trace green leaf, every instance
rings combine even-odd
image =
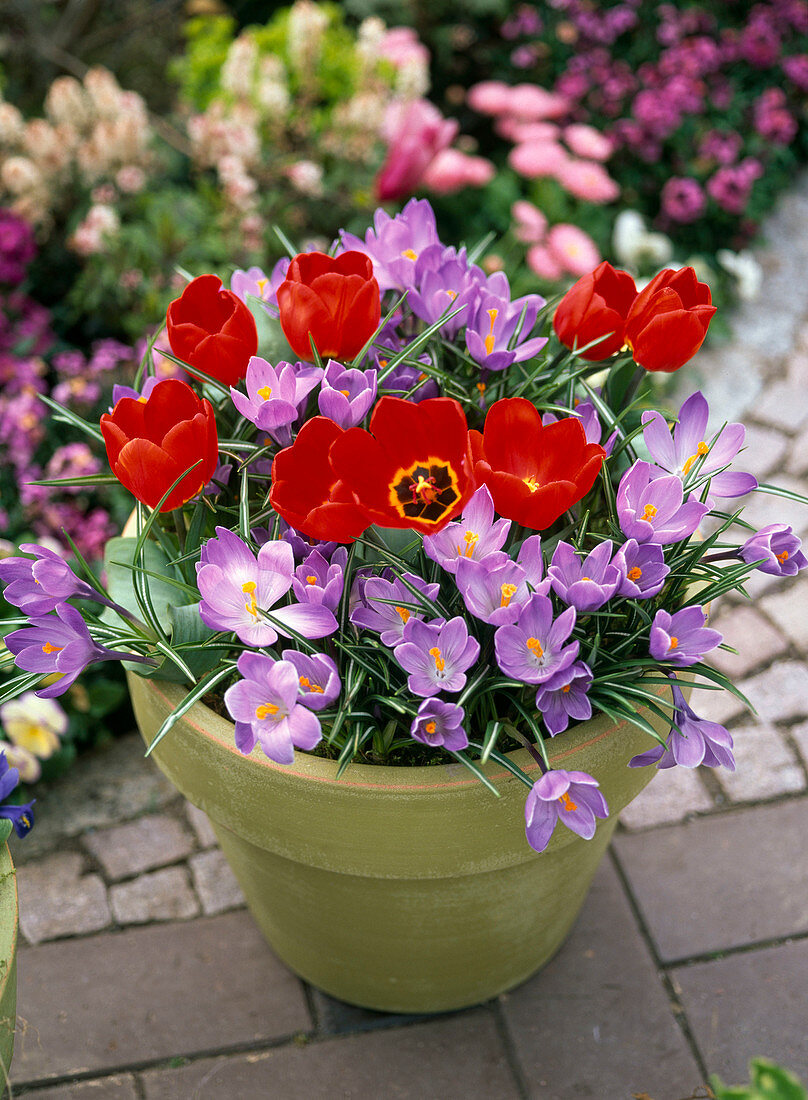
[[[105,566],[107,574],[107,589],[111,598],[139,618],[142,614],[134,589],[134,574],[146,570],[148,577],[148,585],[154,611],[167,634],[171,624],[169,610],[177,601],[177,583],[181,584],[165,553],[155,542],[148,541],[143,545],[142,566],[134,565],[134,555],[138,540],[133,537],[118,536],[108,541],[105,550]],[[118,619],[110,610],[101,617],[106,621],[117,623]]]
[[[188,693],[183,700],[165,720],[147,749],[145,756],[149,755],[181,717],[185,715],[190,708],[219,682],[231,674],[234,666],[229,665],[214,670],[197,683]]]
[[[445,750],[460,763],[462,764],[499,799],[500,793],[488,777],[484,773],[479,766],[462,752],[450,750]]]

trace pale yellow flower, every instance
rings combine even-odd
[[[58,703],[50,699],[40,699],[31,691],[17,699],[0,706],[0,721],[7,737],[15,745],[42,759],[47,759],[58,749],[60,736],[66,732],[68,723],[67,716]]]

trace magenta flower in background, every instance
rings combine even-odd
[[[592,671],[584,661],[576,661],[566,669],[559,672],[548,681],[540,685],[536,697],[536,708],[540,711],[546,727],[551,736],[555,736],[568,728],[570,719],[581,721],[589,719],[592,714],[592,705],[587,695],[593,679]]]
[[[313,366],[280,361],[274,368],[268,361],[254,355],[249,362],[245,379],[247,396],[231,386],[230,393],[234,404],[239,413],[269,435],[283,447],[292,443],[291,426],[300,414],[300,405],[322,379],[322,369]]]
[[[7,585],[4,596],[8,603],[19,608],[26,616],[40,616],[52,611],[60,604],[73,597],[96,599],[97,593],[91,586],[77,577],[63,557],[46,547],[24,542],[19,549],[33,557],[10,557],[0,560],[0,580]]]
[[[659,593],[670,570],[664,559],[664,552],[658,543],[646,543],[640,544],[634,539],[630,539],[618,549],[611,563],[618,569],[621,575],[621,580],[617,590],[617,595],[638,599],[648,599]]]
[[[277,291],[281,283],[285,280],[290,262],[289,257],[284,257],[275,264],[269,277],[260,267],[252,266],[246,271],[238,269],[232,275],[230,289],[249,308],[252,304],[248,296],[259,299],[262,305],[271,316],[278,317]]]
[[[709,130],[701,140],[698,147],[698,154],[701,159],[712,160],[721,165],[730,165],[735,161],[743,146],[743,139],[737,131],[731,131]]]
[[[242,679],[226,690],[224,698],[228,710],[235,723],[235,740],[239,751],[246,755],[251,753],[257,741],[268,758],[280,764],[291,764],[294,760],[294,748],[312,750],[321,739],[320,721],[312,711],[298,702],[300,684],[296,665],[288,660],[276,661],[265,654],[245,652],[240,655],[237,666]]]
[[[435,600],[439,591],[439,584],[428,584],[419,576],[406,572],[403,576],[390,579],[383,577],[356,578],[352,594],[353,607],[350,614],[350,621],[356,626],[378,632],[382,643],[389,647],[395,647],[401,642],[405,626],[412,619],[421,619],[425,613],[414,594],[403,581],[408,582],[429,600]]]
[[[544,580],[540,536],[534,535],[525,540],[520,549],[517,561],[513,561],[506,553],[493,552],[481,560],[470,558],[458,558],[456,582],[469,611],[479,619],[496,626],[515,623],[519,612],[535,590],[546,596],[550,587],[550,579]]]
[[[203,622],[213,630],[234,632],[244,644],[258,647],[274,644],[279,634],[285,634],[289,628],[307,638],[319,638],[332,634],[339,626],[331,611],[324,606],[311,603],[276,608],[275,604],[292,588],[294,561],[291,545],[283,540],[272,540],[261,546],[257,557],[233,531],[216,526],[216,537],[208,540],[202,548],[201,559],[197,564],[197,583],[202,599],[198,608]],[[262,611],[271,613],[272,621],[262,615]]]
[[[337,699],[341,690],[341,683],[336,664],[329,656],[320,653],[308,654],[292,649],[283,649],[282,659],[293,664],[298,674],[299,691],[299,701],[304,702],[306,707],[315,711],[324,709]]]
[[[466,346],[471,356],[480,366],[493,371],[502,371],[515,362],[521,362],[537,354],[547,342],[547,337],[529,338],[540,308],[546,303],[541,296],[534,294],[512,301],[497,296],[489,291],[481,291],[474,314],[469,319],[465,334]],[[523,322],[518,337],[516,332],[523,317]]]
[[[559,672],[569,667],[578,656],[579,642],[575,641],[565,645],[575,625],[576,611],[570,606],[554,621],[552,601],[546,596],[536,592],[519,610],[516,624],[498,627],[495,636],[495,650],[497,663],[505,675],[527,683],[543,683]]]
[[[379,201],[393,201],[407,196],[419,185],[428,167],[440,151],[448,147],[457,135],[460,125],[454,120],[444,118],[438,109],[427,99],[396,100],[388,106],[383,127],[383,135],[387,143],[387,156],[375,182]]]
[[[545,773],[533,786],[528,795],[525,807],[526,835],[529,845],[539,853],[546,849],[558,821],[584,839],[590,839],[594,836],[597,818],[608,818],[608,807],[597,782],[592,776],[584,772],[555,769]]]
[[[679,541],[692,535],[709,509],[708,505],[700,503],[694,493],[683,503],[682,481],[675,475],[654,476],[654,468],[647,462],[637,461],[622,477],[617,494],[617,509],[621,529],[626,536],[640,543],[653,542],[662,545]]]
[[[374,226],[367,230],[364,240],[343,230],[340,234],[340,243],[343,250],[357,250],[369,256],[373,264],[373,272],[382,293],[390,289],[404,290],[415,285],[415,265],[422,252],[430,246],[440,244],[437,232],[434,212],[428,200],[411,199],[399,214],[393,217],[379,207],[374,214]]]
[[[723,470],[735,457],[743,445],[745,437],[745,427],[739,423],[728,424],[712,439],[707,433],[709,410],[708,404],[701,391],[696,391],[681,406],[672,436],[666,421],[659,412],[644,412],[642,416],[644,441],[653,460],[662,469],[677,475],[684,482],[692,470],[700,477],[711,474],[710,495],[730,498],[744,495],[758,487],[757,479],[749,473]]]
[[[0,209],[0,283],[15,286],[23,281],[28,265],[37,253],[33,231],[25,221],[8,209]]]
[[[332,612],[336,611],[342,595],[344,583],[344,571],[348,553],[346,547],[340,547],[332,556],[330,562],[317,550],[313,550],[295,570],[292,586],[295,595],[301,603],[310,603],[323,606]]]
[[[322,378],[321,390],[317,400],[320,413],[334,421],[342,428],[346,430],[359,424],[365,417],[376,400],[377,390],[377,370],[363,370],[348,368],[336,360],[329,360]]]
[[[560,542],[557,546],[548,570],[553,589],[564,602],[582,612],[592,611],[604,605],[616,592],[621,580],[620,570],[611,563],[613,546],[610,540],[606,540],[593,549],[582,562],[574,547],[565,542]]]
[[[694,605],[681,609],[671,615],[663,609],[658,610],[651,625],[649,651],[651,656],[658,661],[667,661],[682,667],[688,666],[701,661],[705,653],[722,643],[722,633],[706,626],[706,616],[701,606]]]
[[[660,769],[667,769],[677,765],[687,768],[694,768],[702,765],[712,767],[723,766],[733,772],[736,766],[733,754],[733,740],[729,732],[721,725],[698,717],[687,704],[676,682],[672,685],[673,701],[675,707],[673,719],[674,723],[668,735],[666,747],[658,744],[646,752],[633,757],[629,763],[629,767],[640,767],[656,763]]]
[[[459,616],[448,621],[436,620],[427,623],[411,617],[404,626],[401,643],[394,648],[394,656],[404,670],[408,672],[408,687],[414,694],[426,697],[435,695],[442,691],[454,693],[462,690],[466,682],[465,672],[476,660],[479,654],[479,643],[468,634],[468,628],[464,619]]]
[[[463,724],[465,717],[464,709],[457,704],[435,698],[430,698],[422,700],[417,714],[411,725],[411,734],[414,739],[433,747],[442,747],[449,751],[460,751],[466,748],[469,742]]]
[[[781,65],[786,75],[799,91],[808,92],[808,55],[801,54],[781,59]]]
[[[801,540],[793,532],[791,526],[784,524],[772,524],[762,528],[752,536],[739,548],[738,556],[749,565],[756,564],[761,572],[776,576],[792,576],[808,565],[808,560],[801,550]]]
[[[425,554],[448,572],[455,574],[461,559],[480,561],[490,554],[501,549],[511,528],[511,521],[506,519],[495,519],[493,500],[487,487],[483,486],[474,492],[465,508],[460,520],[451,522],[437,534],[424,536],[423,542]]]
[[[706,209],[707,201],[705,194],[700,184],[694,179],[687,177],[671,177],[664,185],[661,194],[661,206],[662,212],[673,221],[683,224],[687,224],[699,219]]]

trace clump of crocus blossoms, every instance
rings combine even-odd
[[[135,531],[108,548],[108,589],[33,545],[0,566],[8,600],[30,619],[5,639],[21,671],[14,684],[56,697],[93,660],[135,659],[144,674],[186,682],[189,694],[156,735],[155,744],[191,704],[215,692],[233,718],[237,747],[288,765],[299,750],[339,760],[402,765],[454,759],[491,787],[487,763],[506,769],[528,787],[524,821],[529,844],[543,851],[558,822],[588,839],[609,811],[597,776],[553,767],[547,744],[597,713],[641,727],[651,746],[625,765],[734,766],[730,733],[698,716],[700,692],[733,685],[704,662],[723,640],[708,621],[708,606],[758,570],[790,578],[807,564],[796,535],[783,523],[756,532],[743,523],[740,497],[769,488],[735,465],[745,439],[743,426],[714,421],[700,392],[668,418],[646,406],[649,372],[677,370],[699,350],[714,311],[709,290],[689,268],[663,271],[639,294],[631,276],[604,263],[574,285],[552,314],[535,293],[514,300],[506,274],[485,275],[473,251],[441,243],[429,203],[414,200],[395,218],[379,209],[364,238],[342,234],[329,253],[312,252],[234,276],[229,291],[211,274],[198,276],[168,310],[166,337],[192,380],[138,378],[100,422],[110,467],[137,500]],[[257,336],[268,327],[286,354],[265,358]],[[658,734],[649,715],[670,732]]]

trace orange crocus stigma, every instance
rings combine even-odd
[[[264,721],[267,717],[276,715],[279,711],[279,707],[277,705],[270,703],[259,705],[256,710],[256,718],[260,721]]]
[[[457,546],[457,551],[459,556],[463,556],[469,558],[473,556],[474,550],[479,539],[479,534],[472,531],[468,531],[463,535],[466,546],[465,552],[458,543]]]
[[[61,651],[64,647],[60,646],[56,646],[49,642],[42,646],[42,652],[49,655],[49,654]]]
[[[654,506],[648,503],[644,508],[641,518],[641,520],[648,522],[656,516],[658,509]]]
[[[434,734],[436,730],[436,723],[433,721],[428,721],[425,726],[425,731],[430,735]]]
[[[314,575],[307,575],[306,579],[307,585],[315,585],[317,582],[317,577]]]
[[[401,256],[410,260],[414,262],[418,259],[418,255],[413,249],[409,248],[401,251]]]
[[[782,564],[783,564],[789,559],[789,553],[786,549],[779,554],[776,555],[777,560]]]
[[[265,401],[271,397],[272,389],[269,385],[266,385],[257,390],[257,394]]]
[[[318,684],[312,684],[309,678],[301,675],[299,678],[300,686],[312,693],[324,693],[324,689]]]
[[[526,642],[526,646],[536,658],[540,658],[543,656],[544,652],[543,648],[539,640],[534,637],[529,637]]]
[[[634,566],[628,571],[627,576],[629,580],[634,581],[638,581],[642,576],[642,571],[639,566]]]
[[[669,644],[669,651],[678,648],[678,638],[675,636],[671,636]]]
[[[566,792],[557,800],[562,804],[562,808],[566,811],[573,812],[578,809],[577,804],[574,803],[570,797],[568,792]]]
[[[490,320],[490,329],[489,334],[485,337],[484,344],[486,351],[486,353],[490,355],[493,351],[495,344],[495,338],[493,334],[494,327],[499,311],[495,307],[486,311]]]
[[[517,589],[517,585],[510,583],[503,583],[501,586],[501,607],[508,607],[513,596]]]
[[[682,473],[686,476],[694,464],[700,456],[706,455],[709,451],[709,445],[704,441],[700,441],[697,445],[696,452],[687,459],[683,466]]]
[[[245,605],[246,610],[257,619],[258,617],[257,603],[255,595],[257,584],[253,581],[243,583],[242,588],[243,593],[248,596],[248,601]]]
[[[408,609],[401,606],[395,606],[395,610],[398,614],[405,625],[410,617],[411,613]]]
[[[440,672],[444,670],[445,666],[445,661],[441,655],[441,650],[437,647],[433,647],[428,651],[435,661],[437,671]]]

